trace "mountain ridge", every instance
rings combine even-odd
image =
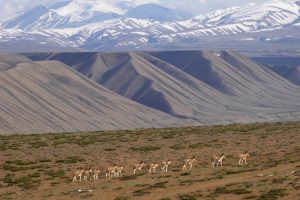
[[[36,45],[44,46],[43,42],[57,45],[57,49],[64,48],[74,48],[99,51],[102,50],[157,49],[183,47],[204,46],[205,42],[210,42],[212,44],[222,45],[215,38],[213,43],[208,38],[226,37],[231,41],[226,43],[229,47],[232,39],[238,43],[258,43],[263,45],[267,49],[268,45],[274,45],[274,48],[280,48],[278,41],[288,44],[292,40],[299,40],[299,34],[300,30],[299,21],[300,17],[299,6],[299,1],[272,0],[265,2],[230,8],[219,10],[187,19],[180,17],[178,12],[148,2],[134,5],[121,12],[113,12],[114,8],[108,9],[108,12],[102,12],[99,5],[93,1],[83,2],[80,0],[73,0],[71,8],[77,12],[66,13],[66,5],[61,4],[59,8],[52,9],[41,5],[15,18],[3,22],[1,26],[6,30],[0,38],[0,46],[8,43],[17,42],[14,38],[18,37],[17,43],[22,43],[25,38],[39,38]],[[154,9],[158,9],[159,15],[152,15],[146,12],[143,8],[148,6]],[[141,12],[133,12],[128,17],[125,12],[130,13],[130,9],[138,9],[141,8]],[[80,3],[83,7],[74,6]],[[48,42],[50,38],[54,42],[52,43]],[[291,34],[286,35],[285,31]],[[40,10],[38,13],[34,9]]]
[[[141,52],[99,53],[95,52],[87,53],[47,53],[25,54],[32,60],[57,60],[66,64],[101,85],[127,98],[149,107],[169,114],[177,118],[190,119],[203,123],[212,123],[217,121],[226,123],[244,120],[259,120],[273,118],[279,118],[283,115],[290,116],[300,108],[298,101],[300,97],[300,88],[270,70],[243,56],[231,51],[163,51],[159,52]],[[224,90],[218,82],[222,83],[231,90]],[[200,71],[203,76],[198,76]],[[214,72],[219,76],[213,76]],[[282,114],[273,115],[278,112]]]

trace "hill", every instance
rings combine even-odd
[[[14,55],[9,56],[5,55],[1,55],[0,88],[1,97],[0,112],[0,132],[3,133],[62,132],[85,131],[117,129],[127,129],[149,127],[176,126],[182,123],[168,115],[133,102],[112,92],[81,75],[67,66],[57,61],[48,61],[36,62],[30,61],[23,57]]]
[[[299,100],[300,94],[300,88],[267,68],[246,57],[231,51],[177,51],[143,52],[101,53],[92,52],[88,53],[52,53],[24,54],[34,60],[57,60],[62,62],[103,86],[125,97],[147,106],[180,118],[192,119],[202,123],[214,124],[219,123],[245,122],[267,120],[298,119],[300,108]]]

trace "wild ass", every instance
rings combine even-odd
[[[74,175],[75,173],[73,180],[73,182],[77,182],[77,177],[79,177],[79,181],[81,182],[84,171],[84,169],[82,168],[78,168],[77,170],[76,168]]]
[[[108,167],[107,166],[106,173],[106,179],[108,179],[115,178],[117,175],[117,170],[116,172],[117,167],[116,163],[114,166]]]
[[[150,175],[153,170],[153,173],[156,173],[156,168],[160,165],[157,163],[150,163],[149,166],[149,173]]]
[[[163,172],[168,172],[168,168],[171,164],[171,161],[169,160],[167,161],[163,161],[162,164],[163,165],[161,169],[163,174]]]
[[[93,170],[93,177],[94,181],[100,180],[99,179],[100,171],[97,167],[97,169]]]
[[[223,164],[222,165],[224,158],[226,158],[224,154],[223,153],[220,157],[218,156],[213,156],[212,168],[213,167],[214,167],[217,166],[215,167],[221,166],[222,168]]]
[[[196,161],[195,157],[190,158],[192,159],[185,159],[184,161],[183,170],[186,170],[187,168],[187,166],[189,166],[189,170],[191,170],[194,162],[196,162]]]
[[[84,170],[83,174],[83,178],[85,181],[92,180],[93,174],[93,170],[94,169],[90,168],[86,170]]]
[[[141,161],[141,162],[134,165],[133,170],[134,175],[135,175],[137,170],[141,171],[144,166],[145,166],[145,162],[143,161]]]
[[[122,166],[117,166],[115,170],[116,172],[116,176],[117,178],[122,177],[123,177],[123,171],[124,167]]]
[[[243,153],[239,154],[239,165],[242,166],[243,164],[244,162],[246,166],[247,164],[247,157],[251,156],[250,155],[247,151],[246,153]]]

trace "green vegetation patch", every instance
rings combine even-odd
[[[156,151],[161,149],[161,147],[155,146],[144,146],[140,147],[133,147],[129,148],[129,150],[137,152],[147,152]]]
[[[76,156],[69,156],[71,157],[67,157],[63,160],[57,160],[56,163],[57,163],[72,164],[85,161],[85,160]]]
[[[31,148],[35,148],[35,149],[43,147],[45,147],[49,146],[47,142],[43,141],[36,141],[28,143],[31,145]]]
[[[20,166],[29,165],[37,164],[36,163],[35,161],[29,161],[17,160],[13,160],[11,161],[7,161],[4,163],[18,165]]]
[[[169,146],[170,149],[179,150],[185,149],[186,147],[182,145],[178,144],[176,145]]]
[[[165,182],[159,182],[152,185],[148,185],[144,188],[137,190],[133,192],[133,196],[143,196],[151,193],[151,191],[159,188],[164,188],[168,187],[165,185],[169,182],[167,181],[163,181]]]
[[[179,195],[178,198],[180,200],[198,200],[196,199],[198,198],[193,195],[187,194],[183,194],[185,195]]]
[[[4,178],[0,179],[7,185],[5,186],[13,186],[15,185],[21,188],[26,189],[36,188],[40,182],[40,180],[34,179],[38,177],[37,174],[35,174],[31,176],[25,176],[17,178],[16,179],[14,174],[7,174]]]
[[[40,180],[36,180],[31,177],[27,176],[22,177],[18,178],[13,182],[16,184],[16,185],[22,188],[27,189],[36,188],[40,182]]]
[[[129,197],[119,196],[121,197],[117,197],[113,200],[130,200],[130,198]]]
[[[268,192],[261,195],[258,199],[259,200],[275,200],[281,198],[279,197],[284,197],[286,195],[285,191],[287,190],[285,189],[275,189],[268,191]]]
[[[14,172],[21,171],[31,170],[39,168],[43,168],[43,165],[35,165],[38,163],[34,161],[27,161],[17,160],[13,160],[11,161],[6,161],[1,167],[3,170],[10,171]]]
[[[137,190],[133,192],[133,196],[142,196],[152,193],[148,190],[146,189],[141,189]]]
[[[55,171],[53,170],[49,170],[51,171],[46,171],[45,173],[52,178],[61,178],[65,176],[65,171],[63,170],[59,170]]]
[[[216,195],[219,194],[233,194],[237,195],[248,194],[252,193],[252,191],[250,191],[244,188],[240,188],[228,189],[228,187],[217,187],[214,192]]]

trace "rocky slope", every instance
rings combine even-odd
[[[0,110],[0,133],[35,133],[58,132],[88,131],[118,129],[126,129],[152,127],[176,126],[185,124],[183,120],[179,120],[169,115],[156,110],[151,109],[120,96],[108,90],[76,72],[60,62],[54,61],[50,61],[32,62],[25,58],[14,55],[9,56],[5,55],[0,55],[0,91],[1,95]],[[191,123],[186,121],[187,124]]]

